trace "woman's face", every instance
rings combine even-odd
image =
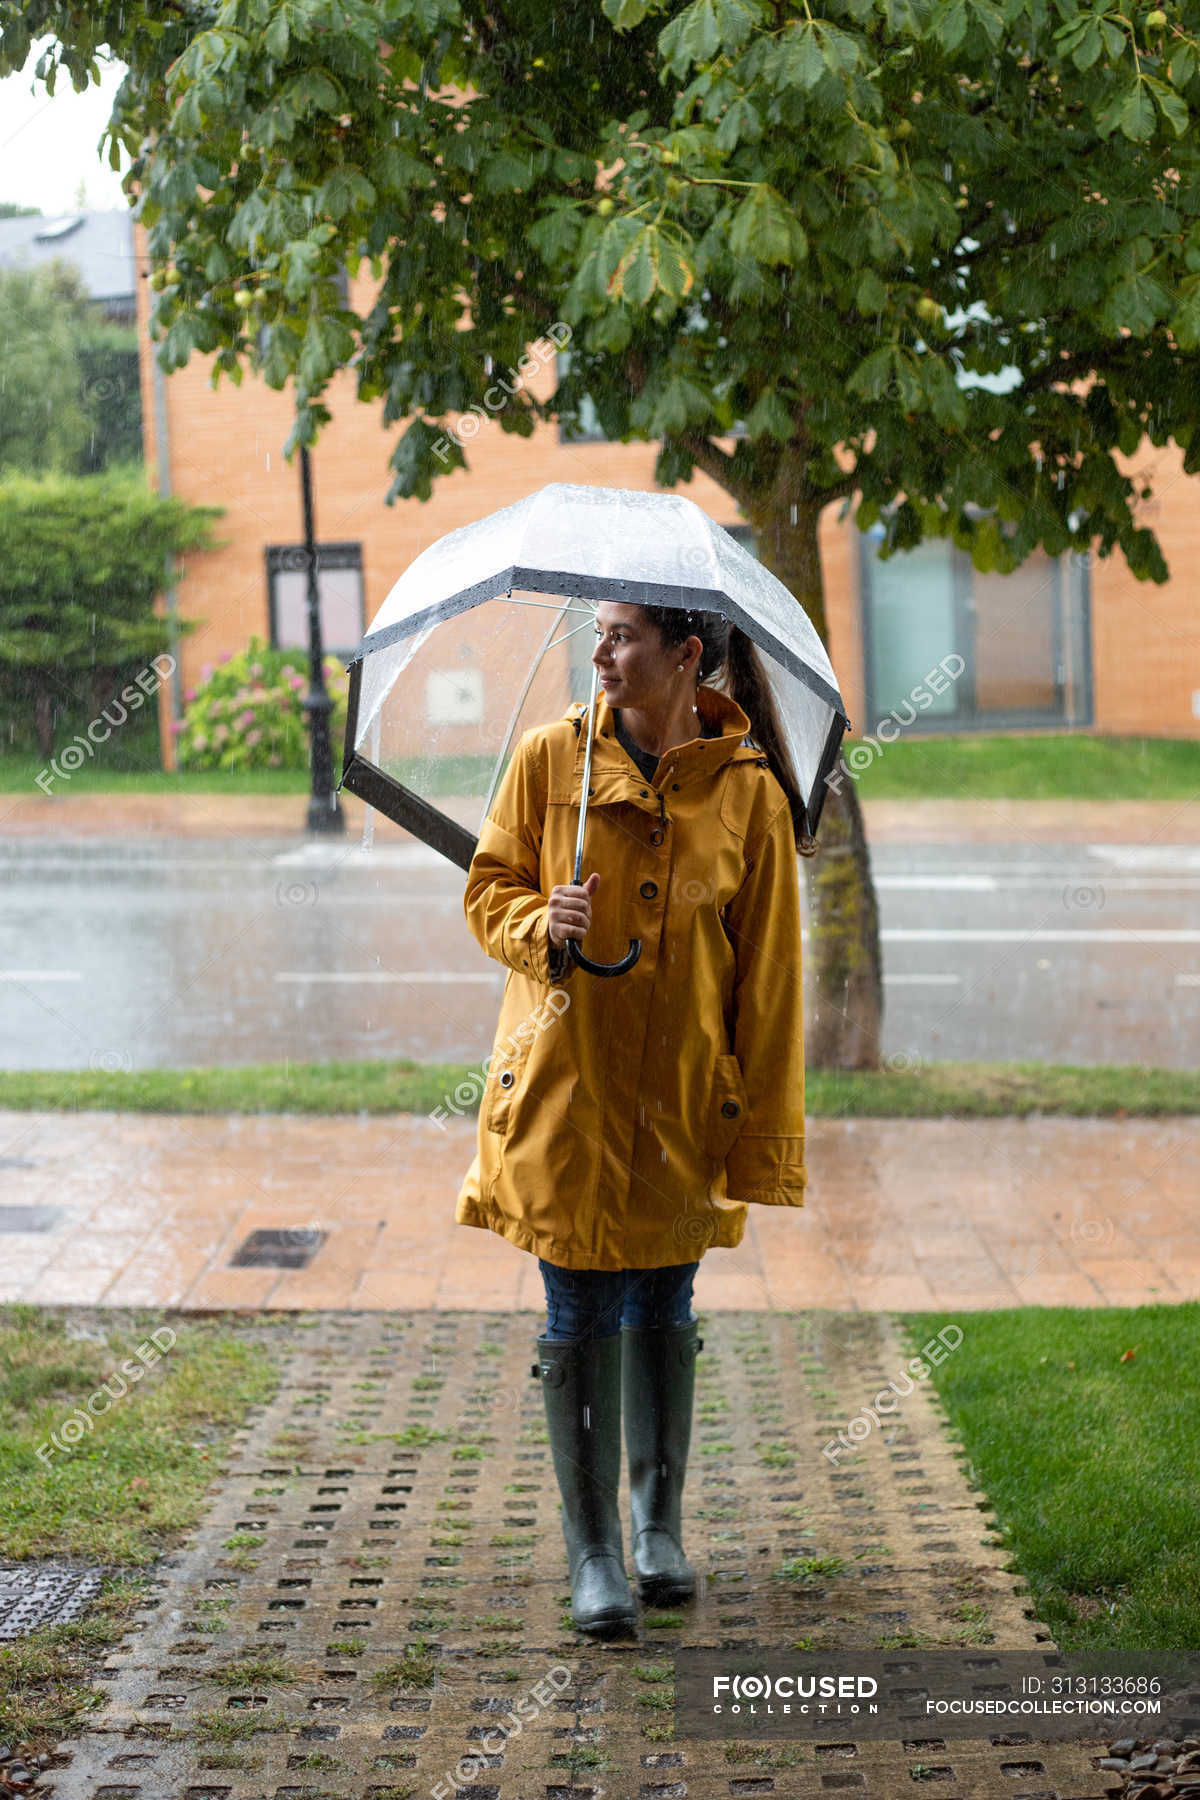
[[[698,636],[689,637],[683,644],[668,649],[662,643],[658,628],[645,619],[643,608],[633,604],[601,602],[596,609],[596,647],[592,659],[599,670],[601,684],[612,706],[635,710],[670,705],[702,647]],[[685,664],[684,676],[679,671],[680,661]]]

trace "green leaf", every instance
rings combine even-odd
[[[286,10],[281,8],[272,18],[266,28],[263,38],[264,49],[269,57],[281,62],[287,55],[289,44],[289,28]]]
[[[352,211],[368,212],[375,202],[376,191],[372,184],[359,170],[343,164],[332,171],[314,197],[316,211],[328,213],[335,219],[340,219]]]
[[[1100,55],[1103,47],[1103,38],[1098,22],[1093,19],[1089,23],[1081,38],[1072,53],[1072,60],[1079,71],[1085,71],[1093,65]]]
[[[1187,105],[1183,98],[1171,88],[1156,81],[1154,85],[1154,97],[1164,118],[1177,135],[1182,136],[1189,124],[1189,113]]]
[[[807,256],[807,238],[797,217],[781,196],[764,181],[754,186],[735,212],[729,235],[729,247],[733,256],[760,263],[792,265]]]
[[[752,440],[768,433],[783,443],[789,442],[796,433],[796,421],[775,388],[771,387],[764,390],[746,418],[745,422],[748,435]]]
[[[385,191],[400,192],[430,184],[431,171],[419,158],[392,139],[379,146],[371,160],[370,170],[377,187]]]
[[[1188,353],[1200,349],[1200,275],[1192,275],[1184,279],[1179,286],[1180,304],[1169,321],[1171,331],[1181,349]]]
[[[495,193],[527,190],[532,184],[534,177],[534,161],[533,152],[522,156],[510,151],[502,151],[487,159],[481,170],[481,186],[484,191]]]
[[[887,287],[873,269],[866,267],[860,277],[855,297],[855,307],[863,317],[871,317],[882,313],[887,309],[889,296]]]
[[[658,47],[668,69],[678,75],[685,74],[692,65],[708,63],[719,54],[729,55],[740,49],[759,22],[759,8],[747,0],[693,0],[670,22],[659,36]]]
[[[796,87],[805,92],[811,91],[826,73],[827,66],[814,22],[793,21],[787,26],[779,48],[778,59],[773,70],[777,85],[781,87]]]
[[[891,384],[895,357],[894,346],[886,345],[873,350],[851,373],[846,382],[847,390],[869,400],[879,400]]]
[[[1120,129],[1124,136],[1132,141],[1141,142],[1151,138],[1155,127],[1155,108],[1143,82],[1138,81],[1121,106],[1118,121]]]
[[[602,0],[602,11],[618,31],[629,30],[641,23],[649,11],[647,0]]]
[[[1172,53],[1168,71],[1169,78],[1175,89],[1182,89],[1189,83],[1195,71],[1196,65],[1195,51],[1190,43],[1185,43]]]

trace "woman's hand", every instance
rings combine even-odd
[[[591,898],[600,882],[599,874],[593,871],[583,885],[561,884],[552,887],[548,904],[549,941],[556,948],[562,948],[567,939],[581,940],[586,934],[591,925]]]

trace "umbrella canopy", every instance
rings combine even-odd
[[[816,831],[828,775],[849,725],[829,658],[811,621],[781,582],[692,501],[676,495],[556,483],[477,522],[449,533],[423,552],[394,584],[352,660],[342,784],[465,868],[513,743],[526,724],[541,723],[587,693],[595,604],[611,601],[719,611],[759,646],[811,831]]]

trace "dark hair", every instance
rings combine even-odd
[[[657,628],[665,648],[676,648],[694,634],[703,644],[697,675],[725,693],[739,705],[749,718],[754,743],[763,751],[788,800],[797,849],[804,857],[816,854],[819,842],[809,835],[805,805],[785,742],[770,684],[758,653],[750,637],[718,612],[646,604],[641,609],[650,624]]]

